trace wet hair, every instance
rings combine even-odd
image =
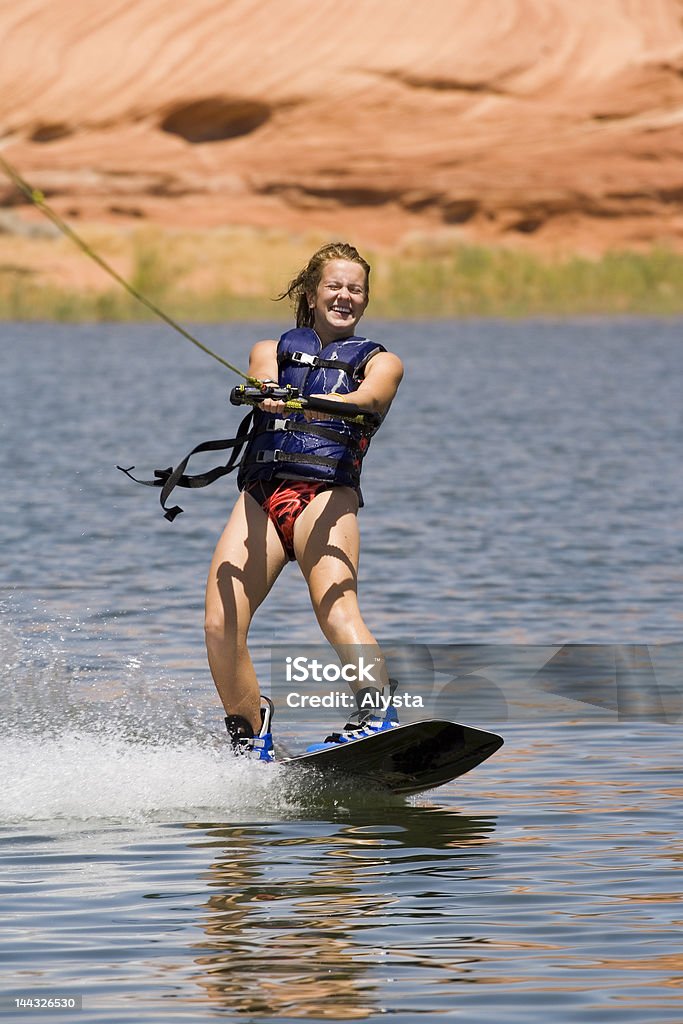
[[[369,298],[369,289],[370,265],[359,253],[355,247],[345,242],[333,242],[323,246],[312,255],[308,263],[296,276],[278,299],[290,298],[296,310],[296,327],[313,327],[314,315],[309,305],[309,295],[315,294],[322,277],[325,264],[331,261],[339,259],[357,263],[364,268],[366,277],[366,298]]]

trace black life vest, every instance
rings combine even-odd
[[[256,480],[285,479],[325,481],[358,489],[363,458],[376,428],[348,423],[342,420],[307,421],[302,413],[290,413],[285,419],[256,410],[252,435],[240,464],[238,486],[243,489]],[[296,328],[286,332],[279,341],[277,351],[279,386],[296,386],[302,398],[317,394],[349,394],[360,387],[367,362],[377,353],[385,351],[384,347],[361,337],[352,337],[332,342],[323,346],[316,332],[309,328]]]

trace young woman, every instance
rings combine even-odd
[[[309,588],[311,602],[322,632],[344,663],[357,661],[358,648],[378,647],[359,610],[357,597],[359,478],[371,431],[321,413],[295,413],[283,421],[284,403],[265,398],[255,416],[259,432],[250,440],[239,470],[240,495],[213,555],[206,591],[206,641],[210,670],[227,715],[226,724],[234,750],[266,761],[274,758],[270,725],[273,704],[262,696],[247,646],[247,634],[253,616],[287,562],[296,559]],[[249,375],[263,382],[297,385],[304,396],[323,396],[341,403],[348,401],[382,417],[387,413],[402,378],[403,367],[398,357],[354,333],[368,305],[370,267],[351,244],[333,243],[318,250],[284,293],[295,302],[297,327],[279,339],[255,343],[250,356]],[[344,742],[388,726],[390,722],[370,713],[347,725],[336,741]]]

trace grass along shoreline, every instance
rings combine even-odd
[[[373,267],[371,285],[373,318],[518,317],[541,315],[683,315],[683,255],[661,247],[647,253],[611,252],[596,261],[577,256],[551,260],[508,249],[439,242],[424,238],[390,253],[363,248]],[[238,320],[288,319],[289,309],[274,299],[324,237],[292,238],[281,233],[259,233],[237,228],[208,234],[173,234],[146,227],[126,236],[92,228],[82,232],[87,241],[131,284],[176,319],[202,323]],[[66,322],[143,321],[154,316],[65,238],[21,239],[11,249],[5,235],[0,250],[0,320],[11,321],[45,320]]]

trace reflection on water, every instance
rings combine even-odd
[[[494,822],[467,818],[452,811],[416,808],[381,810],[358,815],[359,820],[334,830],[314,828],[312,834],[266,836],[268,859],[263,858],[263,828],[193,825],[208,831],[200,846],[212,848],[214,858],[205,880],[212,892],[204,907],[207,912],[202,922],[207,938],[197,943],[203,986],[212,1005],[243,1013],[266,1013],[273,1016],[328,1016],[340,1019],[362,1019],[366,1014],[384,1011],[386,979],[375,975],[396,965],[420,967],[421,954],[411,954],[409,945],[394,941],[390,952],[386,947],[387,927],[419,932],[421,921],[449,914],[443,899],[453,899],[456,873],[468,874],[466,852],[486,844]],[[419,878],[419,894],[408,909],[406,897]],[[439,893],[439,873],[448,872],[447,892]],[[423,1007],[436,1009],[440,1001],[431,997]],[[291,871],[291,855],[296,861],[296,875]]]

